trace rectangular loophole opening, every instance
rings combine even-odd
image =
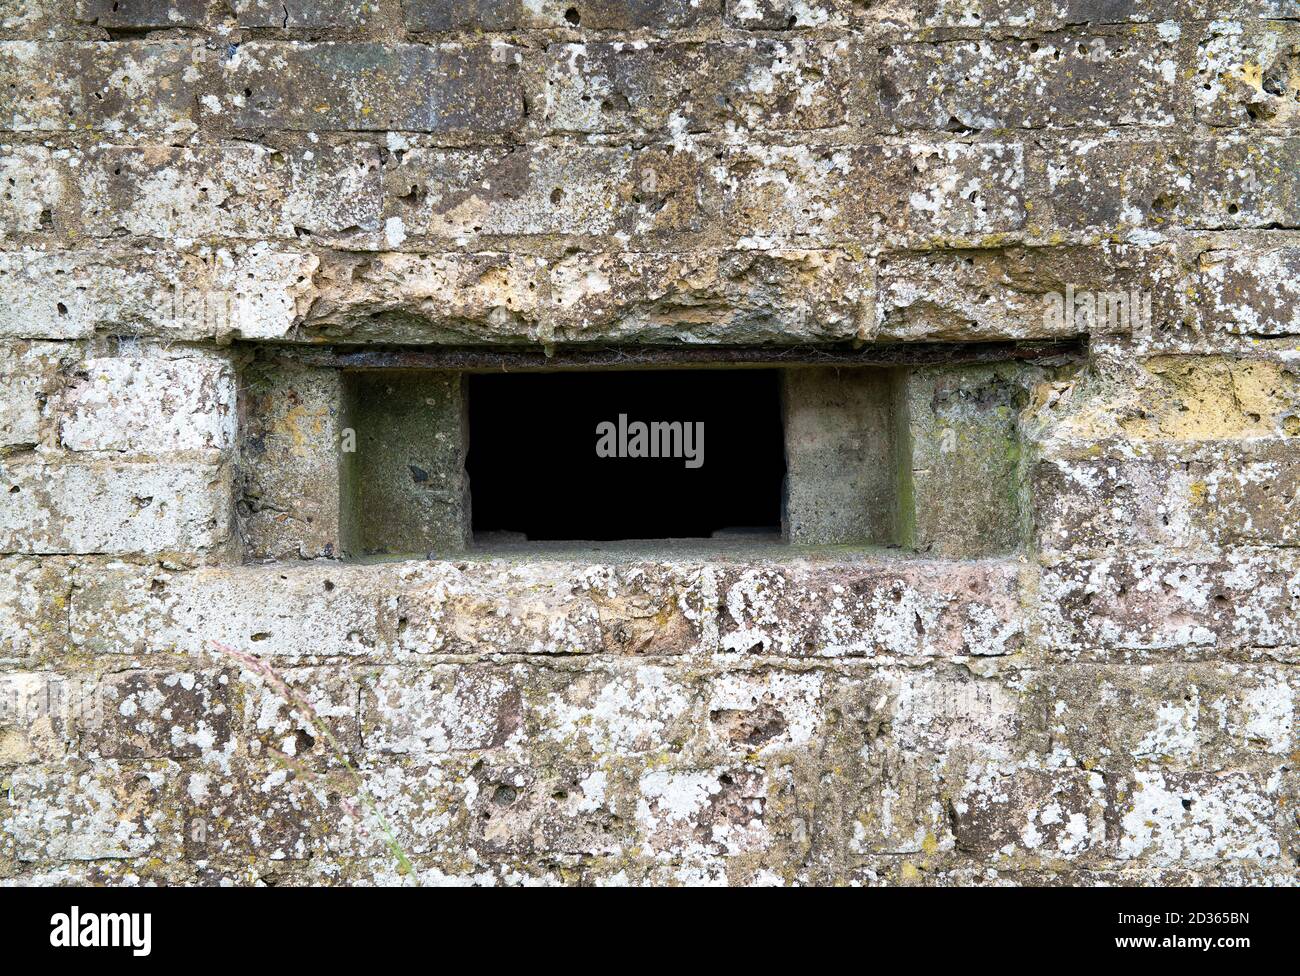
[[[780,370],[756,369],[664,369],[585,372],[467,374],[469,494],[474,545],[520,542],[751,538],[777,542],[782,533],[782,498],[785,467]]]
[[[856,350],[655,348],[534,351],[452,348],[254,348],[241,368],[239,478],[235,506],[246,558],[443,559],[475,553],[493,559],[502,543],[521,542],[508,556],[633,551],[664,553],[738,551],[752,540],[806,550],[833,547],[846,554],[912,553],[932,558],[983,558],[1016,552],[1028,539],[1025,499],[1033,475],[1019,420],[1035,389],[1073,376],[1087,354],[1078,342],[1048,344],[1003,343],[865,347]],[[688,466],[697,444],[670,444],[669,457],[632,457],[618,417],[629,423],[705,423],[701,465]],[[614,450],[605,458],[596,451],[600,423],[615,430]]]

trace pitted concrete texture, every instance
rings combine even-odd
[[[1295,885],[1300,879],[1300,556],[1300,0],[724,0],[285,0],[0,0],[0,522],[0,884],[432,884]],[[345,372],[332,357],[350,350],[475,348],[547,355],[610,346],[884,349],[927,347],[928,362],[845,374],[819,364],[786,385],[789,546],[745,543],[469,548],[456,376]],[[401,520],[424,520],[420,548],[466,548],[437,558],[352,559],[350,549],[401,550]],[[392,429],[362,432],[370,468],[351,468],[340,444],[359,417]],[[403,441],[421,416],[395,389],[417,389],[442,440]],[[402,869],[357,795],[365,787],[415,870]],[[1017,342],[1068,343],[1074,356],[1016,357]],[[401,493],[418,454],[422,505]],[[975,364],[953,356],[974,344],[1003,343]]]

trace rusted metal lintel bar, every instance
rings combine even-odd
[[[512,347],[462,347],[394,348],[347,347],[301,349],[283,346],[263,352],[273,358],[287,358],[301,363],[352,370],[411,369],[462,370],[476,371],[678,367],[838,365],[872,367],[905,366],[1009,361],[1071,361],[1085,356],[1087,343],[1080,338],[1052,341],[964,343],[912,343],[866,344],[860,346],[734,347],[720,346],[561,348],[548,357],[541,349]]]

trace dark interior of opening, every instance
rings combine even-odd
[[[484,374],[468,375],[469,448],[467,466],[470,482],[472,525],[476,545],[515,541],[680,539],[779,534],[785,467],[779,377],[775,369],[669,370]]]

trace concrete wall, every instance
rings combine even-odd
[[[625,0],[285,2],[26,0],[0,10],[0,313],[0,883],[434,883],[1295,884],[1300,567],[1296,554],[1300,228],[1299,10],[1288,0],[894,2]],[[337,442],[352,411],[383,407],[314,355],[342,346],[564,350],[609,345],[888,348],[1077,340],[1084,361],[940,363],[893,375],[893,548],[427,560],[360,564],[340,558],[361,528]],[[358,767],[416,870],[403,873],[354,796],[323,726]],[[1129,321],[1052,313],[1054,296],[1137,295],[1151,312]],[[849,442],[857,432],[820,412],[807,419]],[[835,505],[854,532],[880,515]],[[450,450],[429,463],[451,485]]]

